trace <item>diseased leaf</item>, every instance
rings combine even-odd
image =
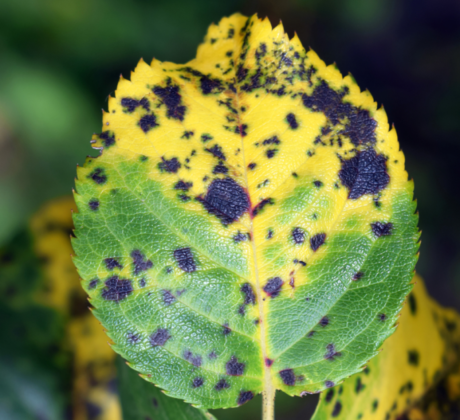
[[[361,419],[365,420],[380,419],[400,419],[403,414],[409,411],[409,419],[446,418],[425,416],[422,410],[428,412],[438,405],[436,412],[447,414],[452,407],[457,407],[460,400],[458,374],[460,335],[460,316],[453,310],[443,308],[428,296],[422,278],[414,277],[415,287],[409,295],[403,309],[397,330],[384,344],[381,353],[369,362],[364,371],[349,378],[340,386],[323,393],[313,420],[340,419]],[[449,399],[458,403],[452,405],[448,403]],[[435,392],[444,388],[447,392]],[[411,408],[420,400],[417,407]],[[434,386],[435,390],[426,392]]]
[[[291,395],[317,392],[335,385],[362,368],[391,333],[406,294],[416,260],[418,234],[412,183],[408,181],[394,128],[390,132],[385,111],[377,108],[369,92],[361,92],[350,76],[343,78],[335,66],[326,66],[313,51],[305,52],[297,36],[289,40],[281,25],[273,29],[268,21],[234,15],[211,27],[194,60],[184,65],[155,61],[150,66],[141,60],[129,81],[122,78],[103,118],[103,132],[93,138],[94,147],[104,150],[99,158],[89,158],[78,172],[76,200],[80,212],[74,215],[77,239],[73,239],[76,264],[95,311],[114,344],[113,348],[147,379],[174,397],[208,408],[240,406],[262,390],[270,399],[278,388]]]
[[[140,378],[138,374],[127,366],[124,360],[119,357],[117,359],[117,367],[120,390],[120,397],[124,420],[152,419],[159,420],[215,420],[214,416],[179,400],[167,396],[158,388]]]

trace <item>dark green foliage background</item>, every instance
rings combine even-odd
[[[378,102],[384,104],[391,123],[395,123],[407,161],[408,172],[415,182],[423,241],[418,271],[426,279],[429,292],[444,305],[460,308],[460,235],[458,170],[460,151],[460,3],[449,0],[195,0],[20,0],[1,0],[0,8],[0,245],[4,245],[26,221],[37,206],[50,198],[69,193],[73,187],[75,164],[82,164],[87,154],[96,154],[89,146],[91,134],[101,129],[101,108],[107,108],[107,96],[115,90],[121,72],[127,79],[141,56],[149,63],[152,57],[181,63],[191,59],[210,22],[237,11],[248,14],[268,15],[275,25],[281,18],[290,36],[296,30],[304,45],[310,46],[328,63],[336,62],[341,72],[353,74],[361,88],[368,88]],[[308,418],[305,401],[289,411],[285,418]],[[287,398],[281,397],[277,408],[283,411]],[[247,405],[247,414],[259,404],[256,400]],[[219,418],[229,418],[233,413],[227,410]]]

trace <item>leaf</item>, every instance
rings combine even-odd
[[[128,367],[126,363],[119,356],[117,359],[117,366],[120,388],[120,398],[122,406],[124,420],[150,419],[163,420],[215,420],[214,416],[181,401],[180,400],[168,397],[156,387],[140,378],[138,374]]]
[[[428,296],[422,279],[416,275],[414,289],[408,297],[407,302],[402,311],[399,326],[393,336],[386,341],[380,354],[369,362],[365,370],[349,378],[339,387],[323,393],[313,420],[330,419],[361,419],[365,420],[378,419],[397,419],[422,398],[421,406],[425,406],[426,397],[430,401],[428,390],[439,385],[439,381],[460,363],[458,348],[460,344],[460,315],[453,310],[443,308]],[[453,393],[460,403],[460,393]],[[413,413],[419,412],[420,408],[414,408]],[[434,400],[440,400],[439,394]],[[456,379],[453,374],[451,380]]]
[[[394,128],[390,132],[385,111],[377,108],[369,92],[362,93],[350,76],[343,78],[335,66],[326,66],[313,51],[305,52],[297,36],[289,40],[281,25],[273,29],[268,21],[236,14],[210,27],[204,43],[198,49],[197,58],[184,65],[155,61],[150,66],[141,60],[129,81],[122,78],[103,118],[103,133],[93,136],[93,146],[104,151],[98,158],[89,158],[79,170],[75,198],[79,211],[75,216],[74,260],[99,320],[114,344],[113,349],[127,359],[132,367],[172,396],[208,409],[241,405],[263,390],[270,400],[277,388],[291,395],[320,392],[361,369],[391,333],[409,286],[416,260],[418,234],[412,183],[408,181]]]

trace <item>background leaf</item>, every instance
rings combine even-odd
[[[167,397],[160,389],[140,378],[136,372],[128,367],[123,359],[119,357],[117,359],[117,367],[120,390],[120,397],[124,420],[152,419],[159,420],[215,420],[214,416],[177,399]]]
[[[409,284],[416,258],[417,237],[415,206],[395,131],[390,129],[383,109],[378,110],[369,92],[361,93],[351,77],[343,77],[333,65],[328,67],[311,51],[306,53],[296,36],[290,42],[280,25],[273,30],[269,21],[235,15],[211,26],[195,60],[183,65],[154,61],[150,67],[141,60],[130,81],[122,79],[103,119],[104,132],[93,137],[94,148],[105,149],[101,157],[88,159],[84,167],[78,169],[76,226],[75,261],[99,318],[117,350],[147,379],[188,402],[212,408],[241,405],[263,390],[271,394],[278,388],[293,396],[318,391],[336,384],[362,367],[391,333]]]
[[[409,419],[430,419],[430,410],[436,412],[441,416],[436,418],[448,418],[449,412],[457,407],[460,396],[458,392],[458,365],[460,361],[458,350],[460,342],[460,315],[454,310],[443,308],[428,296],[422,279],[416,275],[414,279],[415,286],[408,298],[404,308],[395,334],[386,341],[380,354],[371,360],[364,371],[349,378],[341,385],[322,394],[318,408],[312,420],[317,420],[334,418],[341,419],[399,419],[409,410]],[[422,413],[421,406],[428,416],[416,417]],[[419,406],[411,410],[421,399]],[[457,403],[449,403],[450,398]]]

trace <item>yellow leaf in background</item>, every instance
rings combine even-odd
[[[352,376],[341,385],[323,393],[313,420],[337,419],[388,420],[398,419],[407,411],[409,420],[440,420],[445,418],[441,415],[443,405],[460,407],[460,382],[458,373],[460,336],[460,315],[454,310],[443,308],[428,295],[423,281],[418,275],[414,279],[415,285],[402,311],[397,330],[384,344],[380,354],[371,360],[364,371]],[[445,403],[439,408],[436,403],[439,398],[435,391],[441,385],[447,389]],[[450,400],[458,402],[449,405]],[[423,401],[412,409],[421,399]]]

